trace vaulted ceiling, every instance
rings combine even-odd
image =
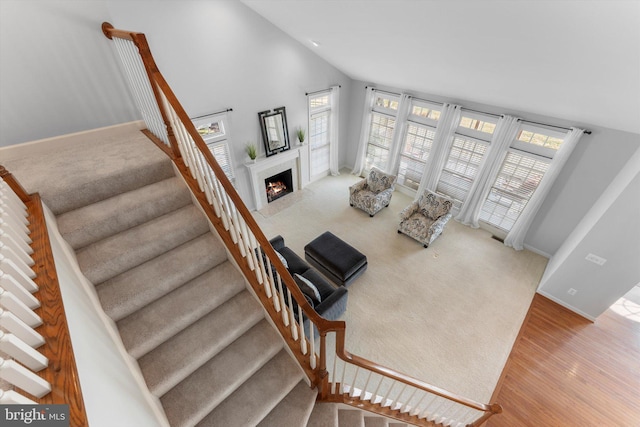
[[[450,100],[468,101],[570,121],[578,125],[596,125],[640,134],[640,0],[363,0],[241,0],[248,6],[352,78],[370,83],[440,96]]]

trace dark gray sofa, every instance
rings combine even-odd
[[[346,288],[333,285],[293,251],[285,245],[283,236],[278,235],[270,240],[271,246],[286,259],[289,271],[299,285],[299,281],[295,277],[296,273],[313,283],[318,290],[321,298],[320,302],[316,303],[308,298],[307,299],[319,315],[328,320],[336,320],[345,312],[347,304],[348,292]],[[294,309],[298,311],[296,302]]]

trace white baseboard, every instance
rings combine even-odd
[[[544,257],[548,259],[551,259],[552,255],[549,254],[536,248],[526,244],[524,244],[524,248],[528,250]]]
[[[545,297],[566,308],[572,311],[590,321],[595,323],[596,319],[592,316],[587,314],[565,302],[549,294],[544,291],[538,290],[537,293]]]
[[[145,123],[141,120],[111,126],[73,133],[4,147],[0,147],[0,157],[4,160],[10,160],[27,157],[36,154],[41,154],[67,148],[86,141],[88,137],[93,138],[99,137],[100,138],[115,137],[136,130],[141,130],[146,128]]]

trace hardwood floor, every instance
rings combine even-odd
[[[609,309],[593,323],[540,295],[536,294],[524,323],[491,401],[500,403],[503,407],[503,413],[490,419],[486,425],[490,427],[539,426],[578,426],[635,427],[640,426],[640,323],[638,319],[626,318]]]

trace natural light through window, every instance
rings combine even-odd
[[[474,118],[463,116],[461,119],[459,126],[465,128],[489,134],[493,134],[496,126],[496,123],[487,122]]]
[[[640,287],[636,286],[628,293],[611,306],[610,309],[617,314],[633,321],[640,323]]]

